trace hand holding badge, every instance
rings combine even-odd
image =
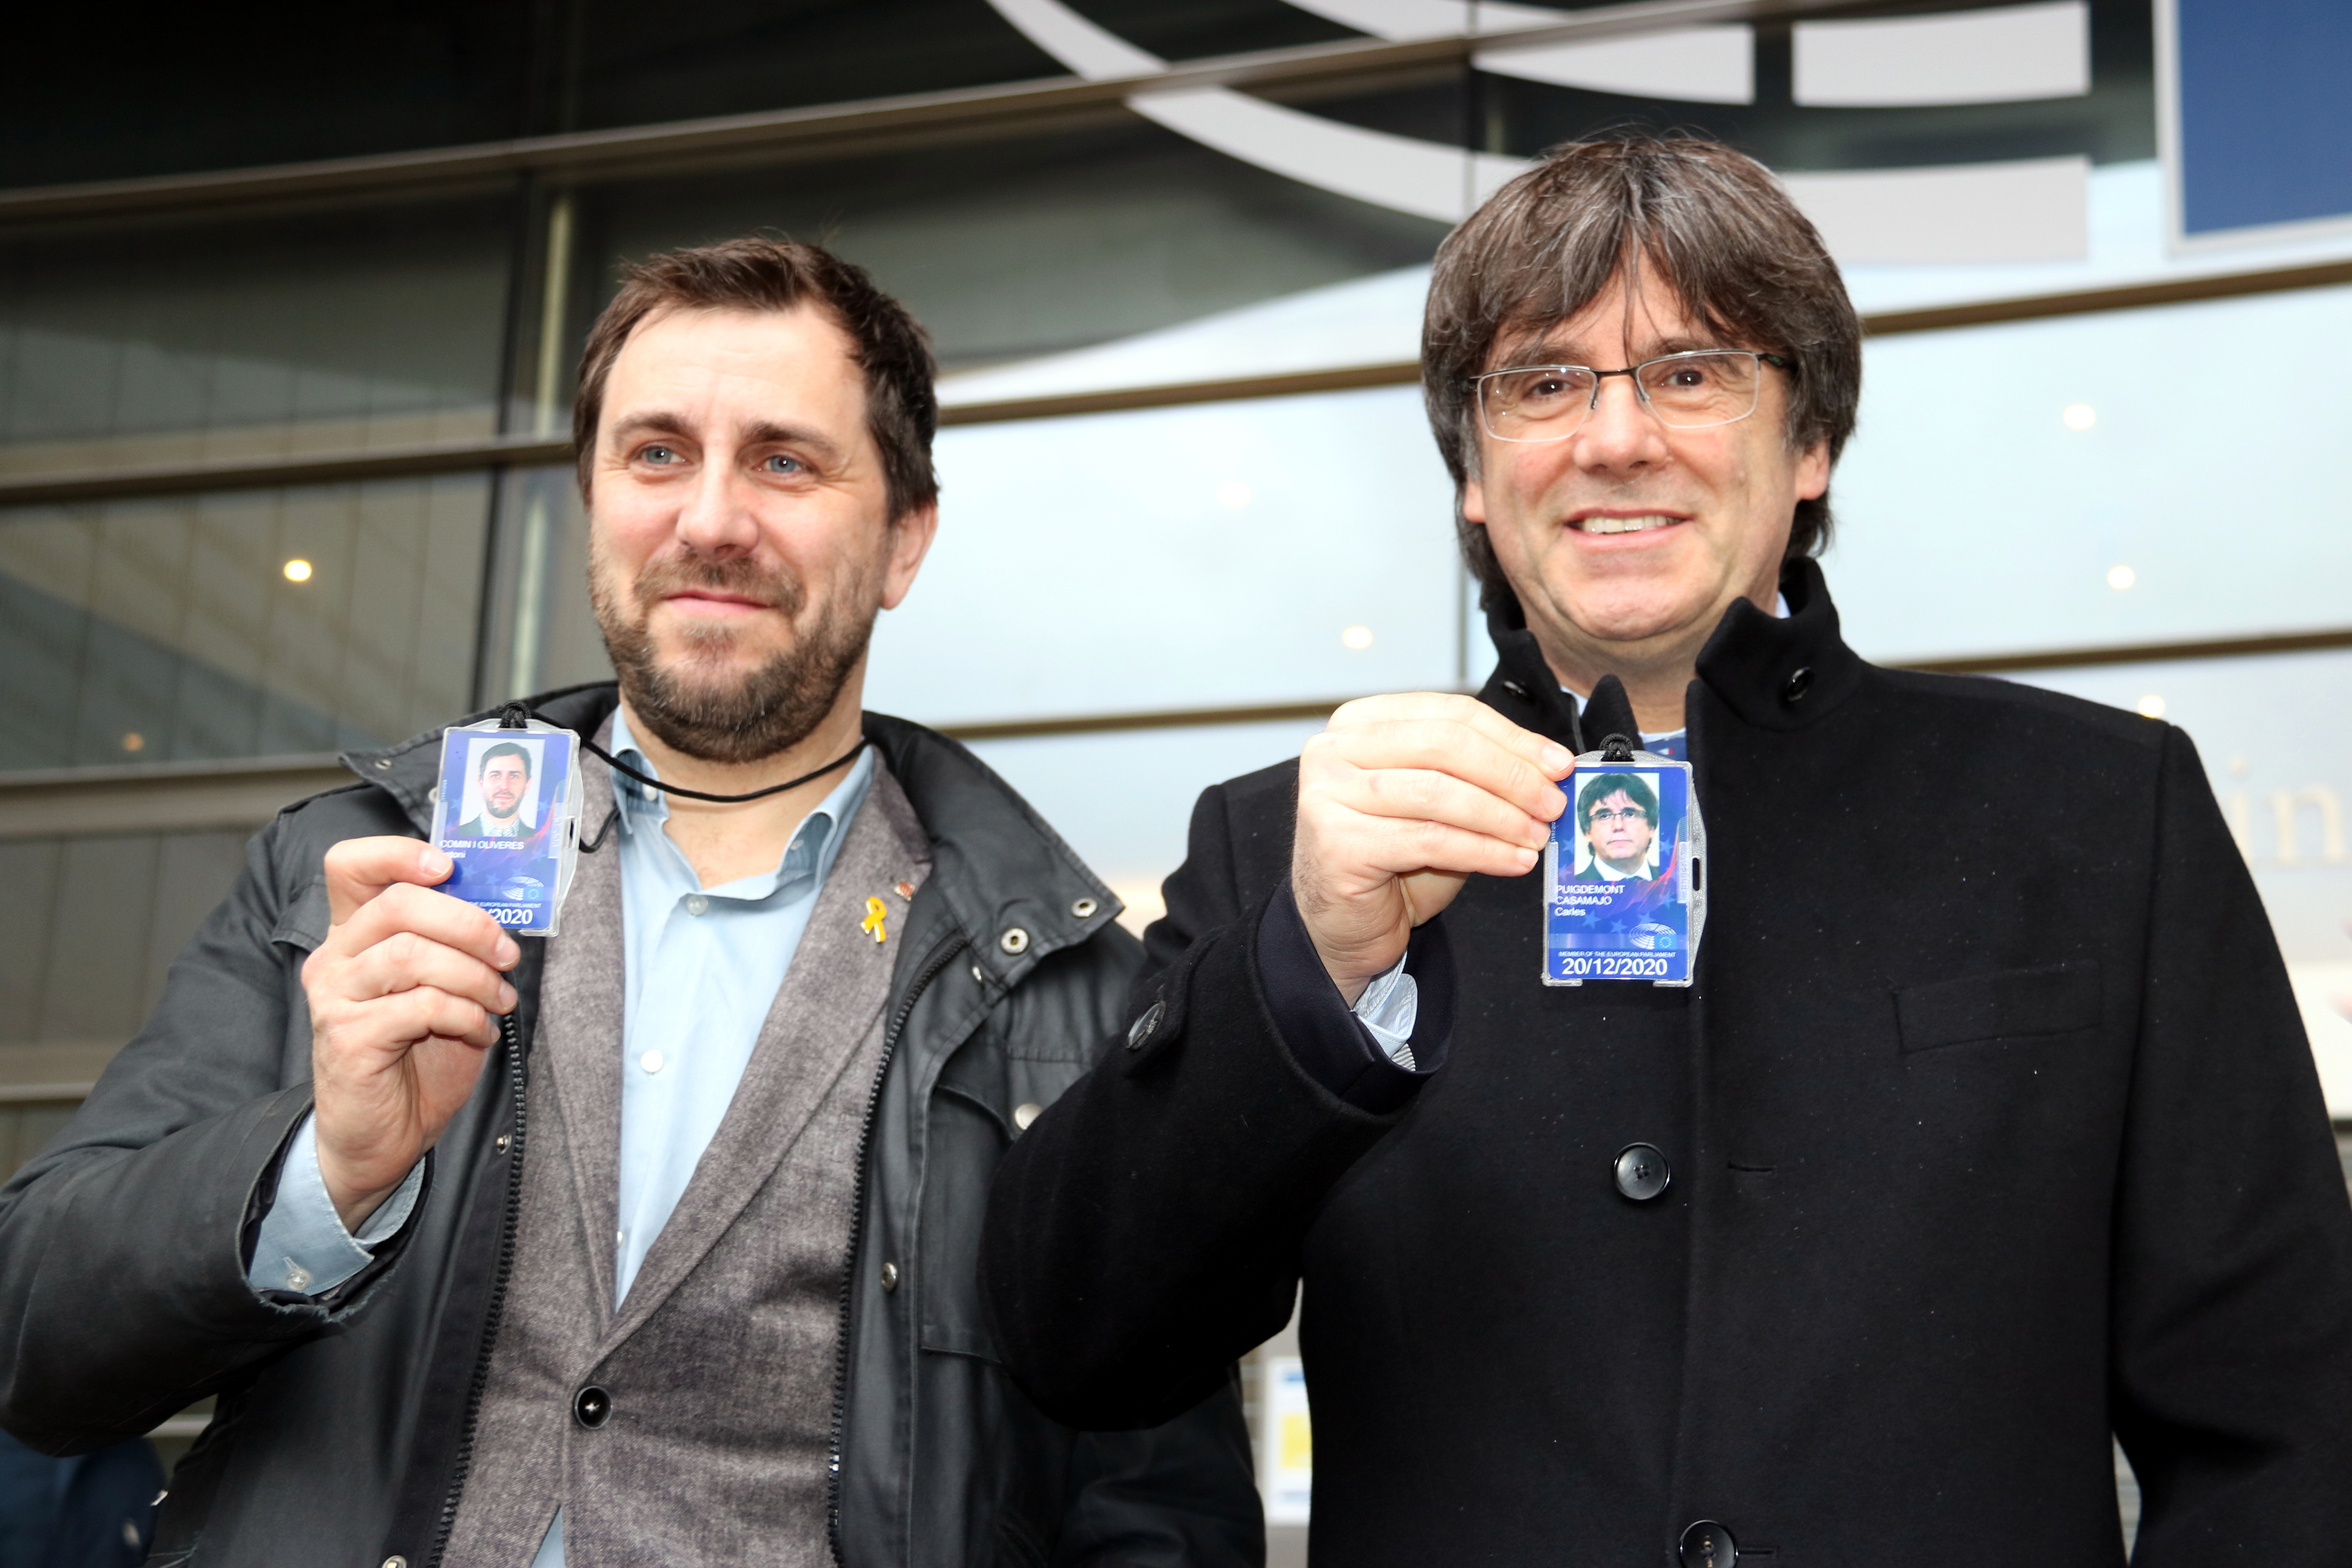
[[[512,935],[555,935],[562,906],[576,866],[582,786],[577,762],[577,738],[570,731],[527,716],[520,704],[511,704],[499,719],[446,731],[436,800],[434,844],[450,858],[454,868],[440,890],[481,908]]]
[[[1553,824],[1544,857],[1544,984],[1574,986],[1591,980],[1643,981],[1664,986],[1689,986],[1705,919],[1705,837],[1689,764],[1634,749],[1625,736],[1611,735],[1601,751],[1580,755],[1561,788],[1570,795],[1570,808]]]

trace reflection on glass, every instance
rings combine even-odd
[[[877,626],[869,686],[871,705],[935,723],[1265,704],[1449,687],[1461,680],[1451,486],[1430,439],[1417,387],[1395,387],[949,428],[938,442],[942,524],[909,598]],[[1353,626],[1379,634],[1359,647],[1340,635]]]
[[[270,457],[483,437],[494,432],[508,268],[506,204],[479,201],[282,217],[172,222],[136,227],[95,225],[0,236],[0,474]]]
[[[2352,385],[2301,374],[2312,349],[2352,335],[2352,288],[2329,288],[1868,340],[1859,428],[1832,482],[1839,531],[1824,563],[1848,639],[1869,658],[1891,661],[2262,635],[2346,626],[2352,570],[2352,511],[2326,469],[2352,416]],[[2053,415],[2078,405],[2096,413],[2083,428]],[[2191,360],[2204,396],[2183,396],[2183,364]]]
[[[214,905],[227,893],[242,866],[245,830],[12,839],[0,842],[0,884],[10,890],[0,905],[0,1083],[70,1083],[92,1080],[114,1048],[131,1037],[158,999],[169,963]]]
[[[824,243],[868,268],[925,323],[943,364],[952,369],[1086,346],[1288,293],[1427,261],[1445,226],[1313,189],[1235,161],[1139,120],[1087,131],[805,165],[624,184],[583,196],[584,253],[628,257],[768,227]],[[600,279],[599,305],[614,284]]]
[[[312,752],[398,739],[464,710],[470,692],[488,494],[485,478],[467,477],[19,510],[0,515],[0,772]]]

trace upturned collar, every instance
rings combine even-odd
[[[1784,568],[1780,585],[1790,609],[1787,618],[1774,617],[1744,598],[1732,604],[1717,625],[1696,660],[1697,680],[1741,721],[1759,729],[1791,731],[1808,727],[1842,704],[1860,684],[1864,663],[1842,640],[1838,616],[1818,563],[1802,559]],[[1499,660],[1479,698],[1514,721],[1581,752],[1596,748],[1606,732],[1636,733],[1632,711],[1614,676],[1605,677],[1591,695],[1580,723],[1572,699],[1561,690],[1515,596],[1487,611],[1488,630]]]

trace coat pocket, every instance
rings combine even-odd
[[[2099,1021],[2101,993],[2099,967],[2096,962],[2086,961],[2045,967],[2004,971],[1895,990],[1901,1048],[1906,1054],[1974,1042],[2058,1035],[2095,1027]]]

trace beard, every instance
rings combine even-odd
[[[688,627],[681,655],[665,666],[649,628],[650,607],[666,595],[688,588],[710,588],[772,605],[797,626],[808,599],[807,588],[793,574],[742,558],[721,560],[664,554],[646,563],[633,583],[634,616],[604,560],[591,560],[591,602],[622,692],[635,715],[663,742],[686,755],[720,763],[748,763],[781,753],[805,739],[832,710],[867,647],[879,603],[871,573],[854,574],[791,643],[746,674],[730,668],[748,631],[728,626]]]

